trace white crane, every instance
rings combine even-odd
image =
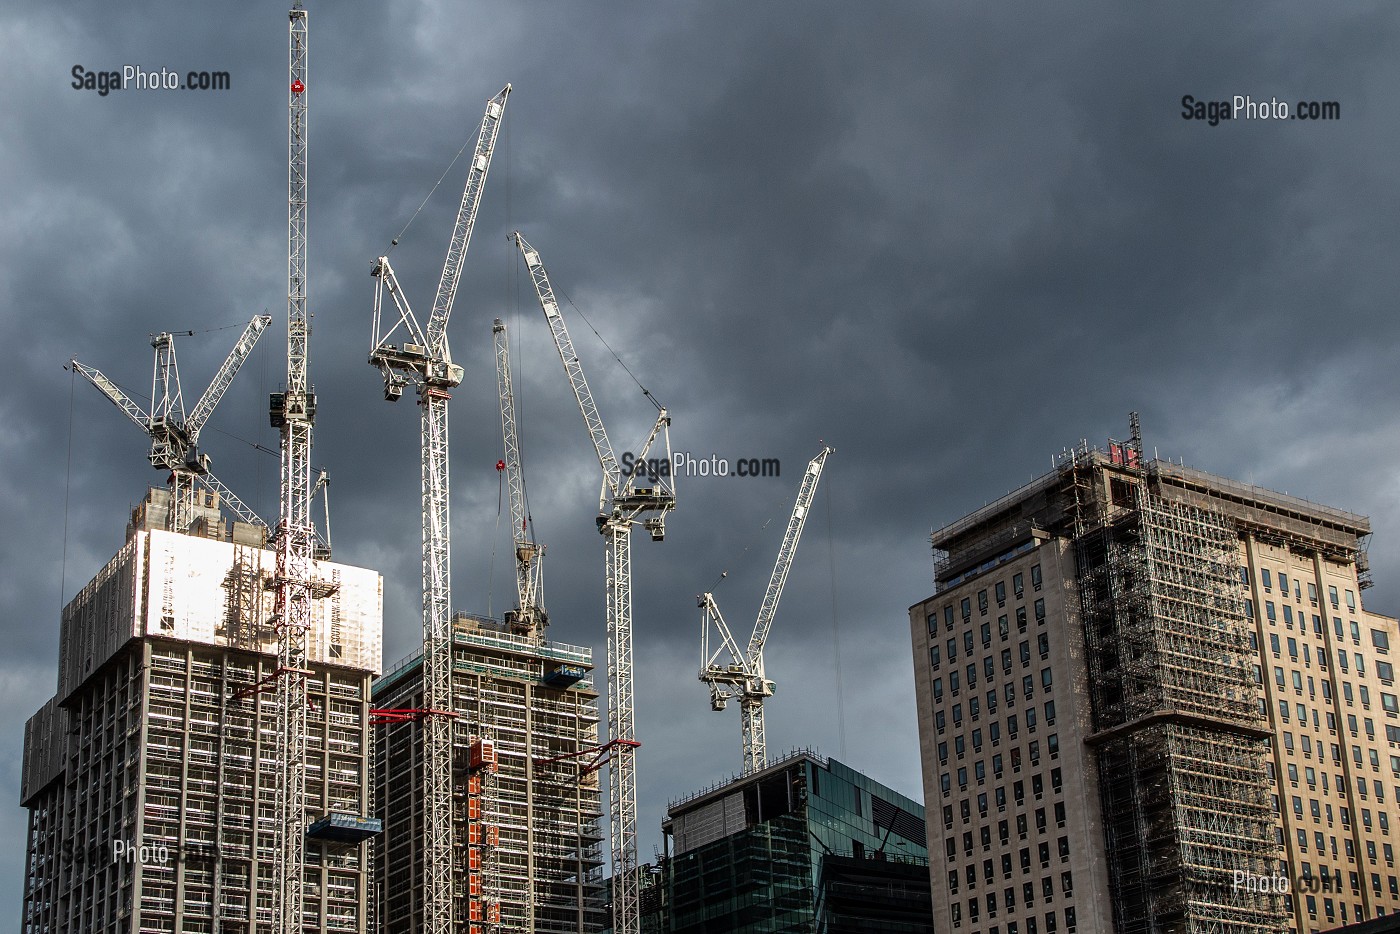
[[[304,906],[307,677],[307,645],[313,597],[321,596],[314,579],[316,534],[311,516],[312,494],[311,466],[312,432],[316,406],[308,375],[310,319],[307,309],[307,64],[308,16],[298,0],[289,12],[288,133],[288,288],[287,381],[283,391],[270,396],[270,422],[280,433],[280,515],[275,537],[277,546],[274,625],[278,641],[275,699],[278,764],[274,780],[274,815],[277,846],[271,918],[275,929],[285,934],[301,934]]]
[[[387,401],[399,399],[410,382],[418,387],[421,421],[423,642],[424,709],[418,713],[423,725],[425,789],[423,822],[424,934],[450,934],[454,931],[452,753],[454,708],[451,685],[451,626],[448,403],[450,391],[463,381],[463,367],[452,362],[446,331],[502,117],[511,88],[509,84],[487,104],[427,329],[420,327],[385,255],[379,257],[371,270],[376,279],[370,363],[383,373]],[[388,291],[398,317],[391,324],[385,319],[383,296]],[[388,342],[401,326],[406,334],[400,346]],[[482,892],[482,900],[489,902],[494,893]]]
[[[104,374],[73,359],[70,363],[74,371],[85,377],[151,438],[150,462],[156,469],[168,471],[172,495],[172,508],[167,524],[171,531],[186,532],[192,522],[193,488],[197,482],[218,493],[221,501],[242,521],[266,527],[264,522],[210,472],[210,458],[198,450],[199,433],[272,318],[264,315],[252,318],[191,413],[186,416],[172,333],[163,332],[152,338],[154,356],[150,413],[145,411]]]
[[[747,648],[740,650],[711,593],[699,595],[698,604],[702,611],[702,663],[698,678],[710,686],[712,710],[722,711],[731,697],[739,697],[742,716],[743,770],[746,774],[766,767],[766,751],[762,701],[774,693],[774,682],[765,677],[763,650],[786,582],[825,461],[834,449],[825,447],[808,463]],[[712,630],[719,634],[719,645],[711,651],[710,635]],[[717,663],[726,651],[730,660],[726,665]]]
[[[497,467],[506,474],[513,525],[512,536],[516,566],[517,608],[506,613],[506,622],[512,631],[542,641],[548,618],[542,604],[542,561],[545,548],[534,541],[526,501],[509,356],[509,340],[506,326],[498,317],[493,326],[498,387],[503,433],[504,455]]]
[[[636,824],[635,734],[633,691],[630,532],[639,519],[656,542],[664,538],[664,516],[675,506],[674,477],[659,477],[646,487],[637,486],[638,471],[624,476],[609,441],[538,252],[517,231],[512,235],[529,269],[538,298],[600,462],[602,477],[597,525],[605,540],[606,613],[608,637],[608,742],[603,749],[610,750],[610,833],[613,879],[613,930],[619,934],[636,934],[640,929],[639,893]],[[662,436],[670,464],[669,414],[658,405],[659,414],[637,459],[643,464],[657,438]]]

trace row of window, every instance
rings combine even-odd
[[[1270,633],[1269,638],[1270,650],[1275,658],[1280,658],[1285,644],[1291,660],[1297,662],[1301,651],[1304,666],[1310,668],[1313,660],[1313,651],[1310,643],[1305,640],[1301,642],[1295,637],[1286,637],[1285,643],[1277,633]],[[1350,655],[1346,649],[1337,649],[1338,668],[1348,673],[1353,665],[1360,675],[1365,675],[1365,659],[1360,650]],[[1387,683],[1394,683],[1394,668],[1391,662],[1376,660],[1377,676]],[[1388,635],[1382,631],[1372,630],[1372,641],[1379,654],[1385,654],[1388,650]],[[1316,650],[1318,666],[1321,670],[1328,670],[1328,650],[1320,645]],[[1251,649],[1258,650],[1257,638],[1252,632],[1250,638]],[[1340,629],[1341,618],[1335,618],[1334,621]],[[1359,629],[1354,637],[1359,645]]]
[[[948,689],[953,697],[958,697],[964,686],[972,692],[976,689],[978,678],[978,666],[970,663],[963,672],[956,669],[949,672],[947,678]],[[931,686],[934,703],[941,703],[944,696],[944,678],[940,676],[933,679]],[[1053,689],[1053,675],[1050,666],[1040,670],[1040,681],[1042,689],[1047,692]],[[1021,680],[1023,695],[1028,699],[1034,696],[1034,679],[1032,675],[1024,675]],[[1015,685],[1011,679],[1007,679],[1002,687],[1008,704],[1014,703]],[[989,655],[984,661],[983,669],[987,680],[992,680],[995,676],[993,660]],[[1003,671],[1010,672],[1010,649],[1003,654]],[[988,692],[988,707],[994,711],[996,690],[994,688]],[[1023,668],[1030,665],[1028,650],[1022,660]]]
[[[954,748],[959,759],[963,758],[969,738],[974,752],[981,752],[983,745],[983,730],[979,726],[966,735],[954,736]],[[999,746],[1002,732],[1000,720],[989,721],[986,736],[993,748]],[[1035,707],[1029,707],[1024,714],[1028,732],[1034,735],[1039,721]],[[1056,721],[1055,701],[1045,701],[1043,708],[1044,721],[1047,726],[1053,726]],[[1019,734],[1019,722],[1016,714],[1009,714],[1006,721],[1006,731],[1010,739],[1015,740]],[[939,741],[937,749],[940,764],[947,764],[947,740]],[[939,736],[945,732],[946,717],[940,717],[941,711],[935,717]],[[954,719],[955,726],[962,724],[960,719]],[[955,715],[960,715],[955,704]]]
[[[929,648],[931,669],[935,671],[939,670],[943,662],[945,647],[947,660],[952,664],[957,658],[957,640],[950,638],[943,647],[933,643]],[[1037,635],[1036,650],[1042,660],[1049,658],[1049,633],[1042,632]],[[1018,647],[1019,660],[1024,668],[1030,665],[1032,654],[1029,640],[1021,640]],[[1012,669],[1013,659],[1012,650],[1008,647],[1000,652],[1002,670],[1008,672]],[[995,669],[995,659],[991,654],[982,658],[982,665],[987,679],[993,677]],[[976,661],[967,664],[967,678],[970,683],[975,683],[976,675]],[[973,654],[969,632],[965,651],[968,656]],[[983,648],[990,647],[990,638],[987,638]]]
[[[1290,679],[1295,695],[1302,696],[1305,684],[1310,699],[1316,699],[1316,687],[1313,677],[1295,669],[1288,673],[1280,666],[1274,666],[1273,673],[1276,688],[1287,689]],[[1352,682],[1342,682],[1343,699],[1348,706],[1352,706],[1359,695],[1363,709],[1370,710],[1371,702],[1369,686],[1359,684],[1354,695]],[[1395,716],[1400,713],[1400,700],[1396,694],[1382,691],[1380,695],[1382,708],[1388,715]],[[1333,697],[1330,680],[1321,679],[1321,690],[1324,700],[1331,702]],[[1252,666],[1255,682],[1263,685],[1262,667],[1256,664]],[[1358,652],[1355,661],[1358,676],[1365,676],[1364,666]],[[1261,714],[1267,712],[1261,696]],[[1350,669],[1343,665],[1341,669],[1350,675]],[[1339,661],[1345,656],[1345,652],[1339,654]],[[1389,663],[1378,663],[1389,669]]]
[[[1046,739],[1046,750],[1051,760],[1058,760],[1060,749],[1057,733],[1050,733]],[[980,759],[974,762],[972,774],[979,786],[985,785],[987,772],[986,763]],[[1005,761],[1001,753],[995,753],[991,759],[993,778],[999,779],[1005,774]],[[1010,767],[1013,774],[1019,774],[1022,767],[1022,752],[1020,748],[1012,748],[1009,752]],[[1041,758],[1040,744],[1038,740],[1033,740],[1029,743],[1028,754],[1031,766],[1038,766]],[[968,786],[969,773],[967,766],[959,766],[956,771],[956,779],[960,791],[965,791]],[[945,797],[950,796],[953,777],[953,773],[945,772],[940,775],[941,790]],[[946,747],[942,751],[941,764],[947,764]],[[1003,800],[999,809],[1005,808]],[[958,736],[955,741],[963,739]],[[959,753],[960,760],[963,754]]]
[[[1076,910],[1072,905],[1064,908],[1064,914],[1066,934],[1071,934],[1077,930]],[[979,922],[980,900],[972,897],[967,904],[967,916],[970,922],[975,924]],[[963,920],[962,903],[955,900],[950,906],[953,926],[960,929]],[[1048,911],[1044,916],[1044,931],[1048,934],[1056,932],[1057,913]],[[987,917],[992,919],[997,917],[997,900],[994,892],[986,895]],[[1036,917],[1032,916],[1026,919],[1025,934],[1039,934]],[[1007,921],[1006,926],[1006,934],[1021,934],[1017,921]],[[1014,898],[1008,895],[1006,913],[1014,913]],[[987,934],[1000,934],[1000,926],[994,924],[988,930]]]
[[[1044,800],[1044,775],[1037,774],[1031,777],[1030,791],[1035,801]],[[1012,783],[1012,796],[1017,808],[1024,806],[1026,792],[1025,783],[1019,780]],[[1058,767],[1051,770],[1050,778],[1053,793],[1057,795],[1063,791],[1062,770]],[[979,828],[980,842],[985,852],[992,846],[991,826],[987,825]],[[1026,814],[1016,815],[1015,819],[1018,836],[1024,840],[1028,832]],[[1004,786],[998,786],[993,793],[1000,813],[1005,810],[1006,794]],[[950,863],[956,859],[956,840],[950,835],[945,840],[946,855]],[[1004,845],[1009,841],[1009,822],[1004,819],[998,822],[999,838]],[[971,798],[965,798],[958,804],[966,824],[971,819]],[[974,844],[972,831],[963,833],[964,856],[971,856]],[[1042,806],[1035,811],[1037,833],[1045,833],[1045,814]],[[942,811],[945,829],[951,829],[953,814],[952,804],[946,804]],[[1056,803],[1054,810],[1057,827],[1064,827],[1065,817],[1063,803]],[[988,802],[985,793],[977,795],[979,814],[985,817]]]
[[[1027,630],[1027,608],[1023,605],[1015,608],[1014,613],[1017,632],[1024,635]],[[1003,613],[998,616],[997,623],[998,632],[1001,640],[1005,641],[1009,638],[1011,625],[1009,615]],[[1046,612],[1044,598],[1037,598],[1031,606],[1037,625],[1045,624]],[[992,644],[992,624],[990,620],[981,623],[979,628],[982,646],[987,649]],[[964,631],[962,638],[965,654],[973,654],[976,637],[971,627]],[[938,620],[937,613],[929,613],[926,620],[931,641],[936,641],[938,633]],[[944,607],[944,627],[946,632],[951,632],[954,628],[954,617],[952,604]],[[948,655],[950,660],[956,657],[957,646],[955,640],[949,639]],[[970,619],[965,618],[964,623],[970,623]]]
[[[1010,844],[1011,820],[1001,819],[997,823],[998,839],[1003,848]],[[1033,813],[1037,835],[1044,835],[1047,831],[1047,814],[1044,807],[1037,807]],[[1021,841],[1027,840],[1029,832],[1028,814],[1022,813],[1015,816],[1016,833]],[[1053,813],[1057,828],[1064,828],[1066,821],[1066,811],[1064,802],[1054,802]],[[960,803],[962,824],[971,823],[972,808],[970,799],[963,799]],[[943,805],[942,815],[945,830],[951,830],[954,822],[953,806]],[[988,813],[988,802],[986,792],[977,796],[979,816],[984,819]],[[973,836],[970,830],[963,834],[964,856],[972,856]],[[992,844],[991,826],[979,827],[984,849]],[[1000,810],[1004,810],[1005,800],[1005,788],[998,787],[995,794]],[[1009,876],[1011,869],[1010,856],[1003,856],[1003,873]],[[1015,790],[1019,796],[1017,804],[1023,804],[1024,790],[1019,781]],[[967,871],[969,885],[975,885],[974,871],[970,865]],[[944,841],[952,859],[951,836]]]
[[[1263,590],[1267,593],[1273,593],[1273,576],[1269,568],[1260,568],[1260,582]],[[1282,595],[1288,597],[1290,590],[1290,582],[1286,571],[1277,571],[1278,589]],[[1328,597],[1331,608],[1339,609],[1339,592],[1336,586],[1328,585]],[[1307,585],[1308,597],[1312,606],[1318,606],[1318,592],[1316,582],[1309,581]],[[1357,608],[1357,602],[1355,594],[1351,589],[1345,589],[1346,605],[1350,611],[1355,612]],[[1299,581],[1296,577],[1292,583],[1292,592],[1295,600],[1301,601],[1301,590]],[[1239,569],[1242,584],[1248,586],[1250,582],[1248,568],[1242,565]]]
[[[973,723],[980,721],[983,698],[971,693],[966,699],[968,716]],[[1007,707],[1015,707],[1016,685],[1008,680],[1000,695]],[[998,691],[994,687],[985,693],[986,708],[989,715],[995,715],[998,710]],[[964,707],[961,701],[950,706],[953,727],[961,727],[964,719]],[[1031,675],[1022,677],[1021,688],[1025,700],[1030,701],[1034,698],[1034,682]],[[936,730],[940,735],[945,731],[948,720],[948,712],[941,709],[934,712]],[[1043,690],[1049,692],[1053,690],[1053,681],[1050,668],[1042,669],[1041,679]],[[1025,716],[1028,728],[1035,729],[1035,707],[1033,703],[1028,706]],[[1009,715],[1008,731],[1014,736],[1014,715]],[[935,701],[942,701],[941,684],[935,694]],[[1053,706],[1049,710],[1053,716]]]
[[[1073,879],[1071,870],[1065,870],[1060,874],[1061,894],[1067,898],[1073,898]],[[1040,886],[1043,900],[1049,903],[1055,896],[1053,876],[1048,875],[1042,878]],[[1029,909],[1034,905],[1035,887],[1033,882],[1023,882],[1022,887],[1023,906]],[[959,872],[951,869],[948,873],[948,891],[955,895],[959,893]],[[1002,892],[1007,912],[1014,912],[1014,888],[1006,887]],[[975,867],[969,866],[967,870],[968,886],[969,890],[975,890]],[[1010,856],[1004,856],[1004,879],[1010,879]],[[1023,863],[1029,865],[1029,849],[1022,849]],[[983,867],[990,870],[991,860],[986,860]],[[988,893],[989,908],[995,893]],[[987,879],[989,883],[991,878],[989,873]]]

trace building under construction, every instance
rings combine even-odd
[[[605,926],[600,784],[597,770],[598,716],[590,649],[540,640],[498,621],[458,613],[453,620],[454,776],[453,780],[454,914],[471,932],[522,931],[556,934],[597,931]],[[422,663],[420,651],[391,668],[374,684],[373,697],[380,724],[376,729],[375,810],[386,829],[374,875],[381,894],[381,923],[384,934],[415,934],[422,929],[423,902],[421,832],[423,816]]]
[[[1057,469],[934,534],[937,593],[910,609],[927,803],[944,845],[931,847],[935,918],[940,925],[975,931],[1014,922],[1025,931],[1212,932],[1231,934],[1317,930],[1394,911],[1400,904],[1388,826],[1400,817],[1400,760],[1385,747],[1400,741],[1400,725],[1388,649],[1397,621],[1364,611],[1355,596],[1367,582],[1364,548],[1370,525],[1359,516],[1161,461],[1145,462],[1135,428],[1131,441],[1065,453]]]
[[[21,800],[29,812],[22,929],[25,933],[198,931],[231,933],[270,930],[275,842],[274,802],[277,761],[275,682],[279,676],[272,616],[275,554],[263,546],[263,528],[222,519],[216,493],[198,490],[189,533],[165,531],[171,505],[168,491],[153,489],[133,514],[125,546],[62,611],[58,692],[26,725]],[[368,933],[371,904],[368,842],[376,827],[370,812],[369,690],[381,663],[382,580],[375,571],[320,561],[308,650],[306,931]]]

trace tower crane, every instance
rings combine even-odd
[[[272,619],[278,640],[275,700],[278,765],[273,779],[276,846],[272,908],[273,925],[283,934],[301,934],[304,909],[306,738],[308,687],[307,641],[316,582],[314,578],[316,535],[311,515],[312,496],[311,457],[316,400],[308,376],[310,320],[307,310],[307,93],[308,15],[297,0],[288,14],[288,277],[287,382],[282,392],[270,394],[270,422],[280,433],[280,514],[276,537],[275,611]]]
[[[150,464],[157,469],[168,471],[172,495],[172,507],[168,522],[171,531],[186,532],[192,521],[193,488],[197,482],[218,493],[221,501],[242,521],[266,527],[264,522],[210,472],[210,458],[198,450],[199,433],[271,320],[269,315],[253,317],[188,417],[185,411],[172,333],[163,332],[152,337],[154,356],[150,413],[145,411],[103,373],[74,359],[70,363],[74,371],[85,377],[151,438]]]
[[[535,290],[598,457],[602,473],[597,526],[605,541],[606,614],[608,637],[608,744],[610,748],[610,835],[613,878],[613,930],[619,934],[637,934],[640,928],[636,817],[635,750],[640,744],[634,736],[630,536],[632,527],[640,520],[655,542],[664,539],[666,514],[675,506],[674,477],[657,477],[651,486],[637,486],[637,471],[624,476],[615,456],[539,254],[517,231],[512,235],[531,273]],[[638,458],[645,463],[652,445],[661,437],[670,462],[669,427],[671,420],[665,408],[658,405],[659,414]]]
[[[711,593],[704,593],[697,598],[702,612],[702,664],[698,678],[710,686],[712,710],[722,711],[731,697],[739,697],[742,716],[744,774],[765,768],[766,758],[763,712],[763,700],[774,693],[774,682],[765,677],[763,650],[786,582],[825,461],[834,449],[825,447],[808,463],[747,648],[740,650]],[[711,630],[719,635],[719,645],[711,651]],[[729,664],[719,664],[720,657],[727,651]]]
[[[386,256],[380,256],[371,268],[376,284],[369,363],[382,372],[386,400],[396,401],[411,382],[418,388],[421,422],[423,641],[424,708],[420,713],[423,729],[425,789],[424,836],[424,934],[452,934],[454,927],[452,785],[453,700],[451,686],[451,629],[448,402],[451,390],[463,381],[463,367],[452,362],[446,331],[502,117],[511,88],[509,84],[487,103],[458,213],[426,330],[420,327]],[[384,293],[390,294],[397,319],[391,323],[384,307]],[[405,334],[399,346],[389,342],[400,326]]]
[[[545,548],[534,541],[527,509],[509,357],[509,340],[506,325],[498,317],[493,326],[498,387],[503,431],[504,455],[498,466],[506,475],[514,531],[512,535],[516,562],[517,608],[506,613],[506,621],[511,631],[541,640],[549,618],[542,605],[542,561]]]

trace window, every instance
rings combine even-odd
[[[941,665],[941,650],[939,646],[933,644],[929,651],[931,667],[935,670]]]
[[[1024,634],[1027,630],[1027,615],[1025,606],[1021,606],[1016,609],[1017,632]]]
[[[1394,715],[1400,714],[1400,703],[1397,702],[1397,695],[1386,692],[1381,692],[1381,698],[1382,706],[1386,713]]]
[[[1376,666],[1377,674],[1380,679],[1388,684],[1394,681],[1394,669],[1391,663],[1383,661],[1377,661]]]
[[[935,717],[936,729],[940,734],[944,732],[946,727],[946,716],[944,711],[940,710],[935,712]]]
[[[1351,612],[1355,612],[1356,608],[1356,600],[1354,592],[1348,588],[1345,592],[1346,604]]]
[[[1001,640],[1004,641],[1009,637],[1009,626],[1007,614],[1001,614],[998,619],[998,629]]]
[[[1030,567],[1030,573],[1033,591],[1040,591],[1042,586],[1041,564],[1037,564]]]
[[[1033,681],[1032,676],[1028,675],[1022,679],[1023,693],[1024,697],[1028,699],[1033,696]]]
[[[944,607],[944,621],[946,630],[952,630],[954,623],[954,611],[951,604]]]
[[[1051,733],[1047,738],[1047,751],[1052,759],[1058,758],[1059,752],[1059,745],[1057,733]]]
[[[1334,609],[1339,608],[1338,588],[1334,586],[1329,586],[1328,588],[1329,602]]]
[[[1377,651],[1382,654],[1388,653],[1388,634],[1380,630],[1371,630],[1371,637],[1373,645]],[[1348,595],[1352,592],[1347,591]]]
[[[1279,587],[1280,591],[1286,599],[1289,591],[1289,581],[1286,573],[1280,571],[1278,574]]]
[[[982,644],[984,648],[989,647],[991,643],[991,626],[990,622],[983,622],[980,629]]]
[[[965,652],[970,655],[974,649],[974,637],[973,633],[970,629],[964,632],[963,645]]]
[[[1045,703],[1044,708],[1044,718],[1047,725],[1053,725],[1055,722],[1055,702],[1051,700]]]
[[[1275,658],[1280,657],[1281,651],[1280,636],[1276,633],[1271,633],[1269,636],[1271,650]]]
[[[1006,587],[1004,581],[997,581],[994,589],[996,601],[999,607],[1004,606],[1006,599]]]
[[[1271,576],[1271,572],[1266,568],[1260,571],[1262,586],[1266,592],[1271,592],[1272,585]]]
[[[1048,691],[1052,688],[1053,681],[1052,676],[1052,669],[1048,667],[1041,670],[1041,680],[1042,688]]]
[[[1022,641],[1019,645],[1019,654],[1021,663],[1023,667],[1028,666],[1031,659],[1031,653],[1029,645],[1029,641]]]
[[[1013,585],[1013,591],[1015,598],[1019,600],[1024,595],[1024,578],[1022,573],[1016,573],[1013,577],[1012,581]]]
[[[1048,633],[1043,632],[1038,634],[1037,645],[1039,655],[1042,660],[1047,659],[1049,654],[1049,640]]]
[[[989,679],[993,678],[995,671],[995,663],[993,657],[989,655],[984,658],[983,669],[984,676]]]
[[[971,618],[971,600],[967,597],[962,598],[960,606],[962,618],[966,621]]]
[[[1034,613],[1037,624],[1039,625],[1044,623],[1046,618],[1045,603],[1043,598],[1038,598],[1034,604]]]
[[[1002,669],[1005,671],[1010,671],[1012,667],[1012,651],[1008,648],[1001,651],[1001,659]]]
[[[943,697],[943,682],[942,678],[935,678],[932,683],[932,689],[934,698],[936,702],[940,702]]]
[[[986,589],[981,589],[977,595],[979,613],[985,615],[988,611],[988,595]]]
[[[1273,601],[1266,601],[1265,604],[1266,618],[1271,623],[1276,623],[1276,609]]]
[[[959,693],[961,685],[960,682],[960,673],[956,670],[952,670],[948,676],[948,685],[951,692],[955,696]]]

